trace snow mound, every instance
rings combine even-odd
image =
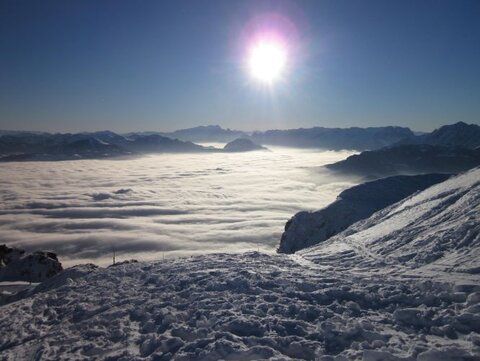
[[[149,263],[130,263],[104,269],[80,268],[67,270],[49,281],[40,292],[0,308],[0,358],[8,360],[20,359],[131,360],[365,360],[435,360],[441,355],[453,355],[459,360],[477,360],[480,354],[480,338],[477,319],[480,307],[480,289],[457,291],[454,285],[424,280],[408,280],[394,281],[373,275],[369,277],[337,272],[331,267],[320,267],[298,256],[247,253],[233,255],[221,254]]]
[[[384,272],[403,272],[415,269],[416,275],[420,272],[429,272],[437,277],[439,272],[445,275],[453,273],[461,273],[480,276],[480,167],[438,184],[378,212],[367,219],[356,223],[343,232],[316,246],[299,252],[302,256],[316,263],[334,265],[338,268],[364,270],[380,269]]]
[[[299,212],[286,223],[285,231],[282,235],[278,253],[293,253],[297,251],[320,243],[345,229],[352,224],[371,215],[375,212],[388,206],[418,191],[448,179],[449,175],[441,174],[429,174],[414,176],[395,176],[361,184],[343,191],[338,197],[336,201],[325,208],[315,212]]]

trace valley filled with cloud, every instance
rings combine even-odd
[[[0,170],[0,242],[30,250],[47,249],[55,251],[66,265],[89,261],[108,265],[115,250],[118,260],[134,258],[142,260],[224,251],[249,251],[253,250],[272,251],[276,249],[286,221],[298,211],[318,209],[333,201],[340,192],[356,183],[354,179],[336,178],[320,166],[346,158],[351,152],[304,150],[275,147],[267,151],[231,154],[163,154],[125,160],[89,160],[54,162],[32,162],[3,164]]]

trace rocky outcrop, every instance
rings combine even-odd
[[[25,251],[18,249],[9,247],[5,245],[0,245],[0,281],[16,281],[41,282],[55,275],[63,270],[62,266],[55,253],[39,251],[30,254],[26,254]]]
[[[314,212],[299,212],[286,223],[285,230],[282,235],[278,253],[293,253],[297,251],[320,243],[342,231],[352,224],[371,215],[375,212],[401,200],[406,197],[418,191],[426,189],[432,185],[446,180],[449,176],[445,174],[428,174],[415,176],[394,176],[362,184],[348,189],[340,193],[336,201],[325,208]]]

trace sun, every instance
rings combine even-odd
[[[251,74],[254,78],[264,83],[271,84],[281,77],[285,70],[287,62],[287,50],[283,44],[279,41],[267,39],[263,40],[260,40],[254,43],[249,50],[248,59],[248,67]]]

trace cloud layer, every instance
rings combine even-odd
[[[132,160],[118,160],[10,163],[2,165],[0,172],[0,242],[29,249],[50,249],[56,251],[66,265],[89,260],[101,263],[108,263],[114,248],[119,258],[149,259],[167,256],[223,251],[240,251],[258,249],[273,251],[277,246],[285,223],[296,211],[318,209],[333,201],[339,192],[353,184],[352,180],[338,180],[318,167],[345,158],[350,152],[326,152],[275,148],[268,152],[258,152],[227,154],[170,154],[150,156]]]

